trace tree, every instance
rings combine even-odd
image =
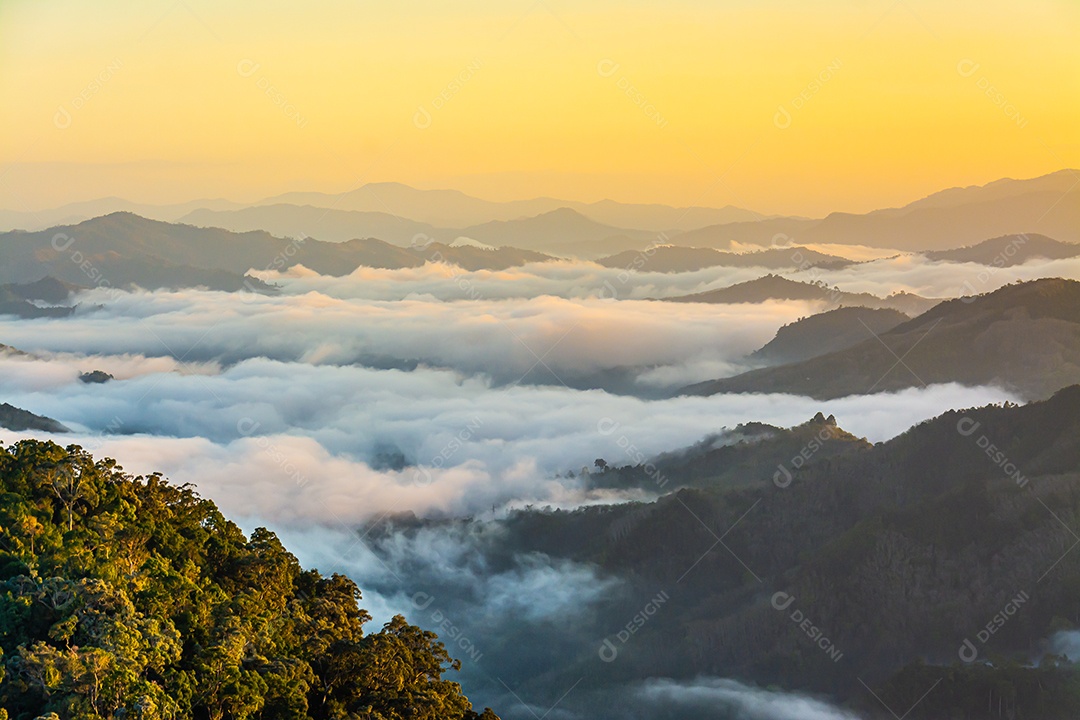
[[[148,720],[196,717],[220,720],[325,720],[357,717],[456,720],[477,717],[458,685],[442,679],[442,672],[458,667],[435,636],[397,617],[375,636],[363,633],[370,615],[359,606],[360,590],[350,578],[304,570],[273,533],[260,527],[247,536],[190,487],[170,485],[158,475],[131,478],[109,460],[95,461],[79,448],[27,440],[0,451],[0,660],[0,719],[49,717],[101,720],[120,716]]]

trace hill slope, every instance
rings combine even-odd
[[[696,229],[671,237],[672,243],[726,249],[734,242],[769,246],[780,232],[799,244],[829,243],[862,245],[911,251],[938,251],[976,243],[1005,234],[1040,233],[1071,243],[1080,242],[1080,193],[1071,191],[1080,173],[1073,170],[1063,170],[1040,177],[1022,180],[1004,179],[981,186],[943,191],[901,207],[876,210],[865,214],[833,213],[822,219],[770,219],[754,223],[719,224]]]
[[[15,719],[49,717],[98,719],[119,717],[260,718],[437,717],[458,720],[496,720],[490,709],[478,716],[457,685],[441,676],[457,666],[436,636],[395,617],[375,634],[364,633],[370,616],[357,605],[361,593],[350,578],[304,570],[271,532],[259,527],[249,537],[188,486],[174,487],[155,475],[132,478],[108,459],[96,460],[80,449],[27,440],[0,450],[0,524],[5,532],[0,554],[0,646],[8,671],[0,677],[0,713]]]
[[[54,419],[37,415],[25,410],[13,406],[3,402],[0,406],[0,427],[15,431],[37,430],[52,433],[66,433],[70,430]],[[6,346],[0,346],[6,352],[12,350]],[[18,351],[14,351],[10,354],[26,355]]]
[[[323,273],[346,275],[361,266],[388,268],[417,267],[432,259],[461,264],[470,269],[502,269],[519,264],[548,260],[548,255],[512,248],[489,250],[468,246],[450,247],[443,245],[403,248],[376,239],[358,239],[340,243],[280,238],[261,231],[235,233],[227,230],[161,222],[126,213],[117,213],[76,224],[37,232],[12,232],[0,234],[0,250],[6,261],[0,268],[0,282],[50,275],[76,285],[100,285],[119,287],[134,284],[145,288],[205,286],[215,290],[232,291],[253,287],[267,292],[271,289],[263,283],[244,274],[251,269],[283,269],[299,263]]]
[[[875,334],[880,335],[909,320],[909,316],[899,311],[885,308],[844,307],[810,316],[784,326],[778,330],[774,339],[758,350],[751,354],[750,358],[772,364],[790,363],[807,359],[853,346]]]
[[[821,301],[826,307],[853,306],[873,308],[890,308],[911,314],[918,314],[937,304],[940,300],[925,298],[907,293],[898,293],[883,299],[867,293],[848,293],[820,282],[807,282],[791,280],[778,275],[770,274],[757,279],[714,290],[689,295],[663,298],[667,302],[735,303],[758,303],[770,300],[802,300]]]
[[[634,245],[656,239],[656,234],[650,231],[634,230],[605,225],[569,208],[560,208],[535,216],[506,221],[495,221],[465,228],[460,231],[460,235],[491,245],[507,245],[556,254],[574,255],[580,252],[582,247],[598,243],[614,237],[625,238],[627,243]]]
[[[1080,671],[1050,661],[1037,671],[1027,664],[1050,648],[1046,640],[1057,630],[1077,628],[1080,555],[1071,552],[1080,520],[1080,385],[1039,403],[948,412],[882,444],[846,442],[839,451],[806,444],[777,482],[775,459],[768,454],[731,472],[751,482],[706,483],[649,501],[566,511],[520,510],[503,520],[467,522],[462,534],[493,539],[481,548],[483,563],[504,568],[509,557],[539,554],[594,565],[604,582],[618,577],[630,590],[612,594],[599,620],[581,619],[577,643],[557,654],[546,651],[542,641],[503,627],[489,663],[517,688],[565,687],[584,675],[581,691],[567,703],[585,717],[625,717],[623,689],[630,680],[661,676],[688,681],[696,677],[753,678],[757,684],[821,693],[855,708],[863,719],[891,718],[867,688],[887,693],[894,707],[911,708],[936,680],[933,676],[912,693],[911,673],[941,677],[942,684],[913,717],[996,719],[997,697],[1012,683],[1014,717],[1060,720],[1076,717]],[[1029,599],[1002,629],[978,641],[977,656],[994,664],[958,665],[958,650],[1022,591]],[[691,452],[682,472],[669,467],[671,487],[694,485],[693,472],[725,469],[721,456]],[[620,618],[631,619],[660,588],[664,602],[631,632],[616,636]],[[589,476],[655,476],[660,458],[636,467],[609,469]],[[374,544],[439,525],[434,520],[408,529],[375,530]],[[598,663],[597,650],[606,638],[617,651],[617,662]],[[828,424],[817,419],[801,427],[812,433]],[[524,647],[532,662],[514,664]],[[452,589],[439,587],[440,599],[448,603]]]
[[[1060,242],[1044,235],[1034,234],[1008,235],[986,240],[975,245],[950,250],[927,252],[923,254],[930,260],[952,262],[968,262],[1001,267],[1008,267],[1021,264],[1033,259],[1062,259],[1080,256],[1080,244]]]
[[[955,382],[970,385],[997,384],[1029,398],[1043,398],[1066,386],[1080,381],[1080,281],[1046,279],[1008,286],[979,297],[945,301],[916,318],[853,347],[797,363],[751,371],[734,377],[697,384],[685,389],[685,393],[708,395],[723,392],[777,392],[799,394],[824,399],[863,393],[890,391],[927,384]]]
[[[455,238],[454,232],[385,212],[345,210],[304,205],[273,204],[228,210],[195,210],[180,218],[179,222],[204,227],[220,228],[237,232],[264,231],[279,237],[314,237],[331,242],[342,242],[356,238],[378,238],[393,245],[405,247],[410,245],[417,236],[431,237],[448,242]]]

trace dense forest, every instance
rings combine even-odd
[[[496,719],[491,709],[476,714],[458,684],[443,677],[458,665],[435,635],[409,624],[399,615],[374,634],[363,631],[369,615],[359,607],[360,591],[350,578],[303,569],[272,532],[259,528],[248,537],[189,486],[174,486],[158,475],[131,477],[109,459],[96,460],[79,448],[25,440],[0,451],[0,716],[3,720],[129,718],[268,719]]]

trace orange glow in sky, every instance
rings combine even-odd
[[[987,182],[1002,177],[1031,177],[1080,164],[1080,5],[1073,0],[1032,0],[1026,3],[870,0],[863,2],[567,2],[563,0],[480,2],[280,2],[6,0],[0,10],[0,208],[35,209],[112,194],[143,202],[178,202],[207,196],[249,201],[289,190],[343,191],[370,181],[398,181],[424,188],[449,187],[498,201],[536,196],[749,207],[764,213],[820,214],[902,204],[944,187]]]

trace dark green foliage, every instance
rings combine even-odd
[[[90,720],[95,718],[322,719],[477,718],[459,685],[441,678],[446,669],[459,667],[435,636],[395,616],[378,634],[364,634],[363,625],[371,617],[357,605],[361,593],[350,578],[304,570],[271,532],[260,527],[249,538],[188,486],[175,487],[156,475],[134,478],[121,472],[112,460],[95,460],[79,448],[26,440],[0,451],[0,703],[13,720],[49,715]]]
[[[1080,671],[1058,658],[1048,658],[1038,667],[1028,667],[1013,663],[934,666],[919,663],[906,667],[877,692],[878,698],[868,697],[863,703],[867,712],[880,713],[883,704],[905,713],[912,720],[937,720],[941,718],[960,720],[978,720],[993,718],[1011,718],[1015,720],[1074,720],[1080,705]]]

